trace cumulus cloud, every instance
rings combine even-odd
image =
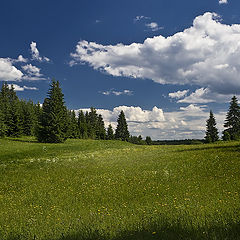
[[[36,60],[40,62],[44,62],[42,61],[49,62],[50,60],[50,59],[46,57],[41,57],[39,53],[39,49],[38,51],[36,42],[31,42],[30,46],[31,50],[32,58],[34,60]]]
[[[30,90],[38,90],[38,88],[34,87],[20,86],[16,84],[8,84],[9,87],[13,86],[15,91],[19,91]]]
[[[39,77],[43,75],[41,74],[40,73],[40,68],[37,67],[32,65],[33,64],[28,64],[24,66],[22,66],[22,69],[27,72],[30,76],[35,76]]]
[[[102,93],[104,95],[116,95],[114,96],[126,95],[130,96],[133,95],[133,91],[125,89],[126,90],[121,91],[117,91],[113,89],[106,91],[99,92]]]
[[[11,60],[4,58],[0,58],[0,80],[5,81],[18,81],[22,79],[23,73],[14,66],[12,64]]]
[[[236,24],[228,25],[221,23],[217,14],[208,12],[195,18],[191,27],[168,37],[156,36],[152,38],[148,38],[142,43],[133,43],[129,45],[125,45],[120,43],[116,45],[103,45],[93,42],[81,41],[77,44],[75,52],[71,54],[72,58],[71,64],[86,63],[95,69],[105,72],[114,76],[123,76],[137,78],[150,79],[161,84],[190,84],[210,89],[213,92],[224,94],[235,94],[240,92],[240,83],[239,79],[240,71],[240,25]]]
[[[25,63],[28,62],[28,59],[25,58],[21,55],[19,55],[17,61],[17,62],[21,62]]]
[[[140,107],[128,106],[122,106],[116,107],[112,110],[101,109],[97,109],[97,113],[102,115],[106,125],[106,128],[110,123],[115,129],[118,116],[121,110],[124,111],[129,128],[130,133],[133,135],[151,136],[154,139],[185,139],[189,138],[194,139],[200,139],[204,137],[205,133],[206,125],[206,121],[209,116],[209,109],[203,105],[199,105],[191,104],[186,107],[181,107],[178,111],[168,112],[163,112],[162,108],[155,107],[151,110],[144,110]],[[225,112],[220,112],[218,113],[214,113],[218,124],[217,126],[220,132],[223,130],[223,124],[226,114]],[[91,109],[80,109],[85,112]]]
[[[168,94],[170,98],[174,98],[178,99],[183,97],[186,96],[189,91],[190,90],[186,90],[180,91],[179,89],[179,91],[171,93]]]
[[[232,94],[225,94],[217,93],[212,91],[208,88],[199,88],[201,89],[196,89],[194,93],[193,91],[190,95],[183,98],[178,100],[178,103],[193,103],[191,104],[202,103],[219,102],[221,103],[226,102],[230,101],[229,100],[232,96]],[[235,95],[239,96],[236,94],[235,94]]]
[[[219,0],[219,4],[227,4],[228,2],[228,0]]]
[[[156,22],[152,22],[144,25],[146,26],[150,29],[152,30],[150,31],[159,31],[157,30],[163,29],[163,27],[159,27],[157,23]]]

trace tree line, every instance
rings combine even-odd
[[[3,83],[0,92],[0,137],[18,137],[23,135],[28,136],[35,136],[39,142],[59,143],[64,141],[68,138],[91,139],[113,140],[114,139],[126,141],[136,144],[146,144],[151,145],[153,142],[148,135],[144,141],[141,136],[130,136],[125,116],[123,111],[120,112],[117,121],[117,127],[115,133],[111,124],[106,129],[102,115],[97,113],[96,109],[92,107],[85,113],[81,110],[77,113],[66,108],[63,94],[58,81],[52,80],[47,96],[41,106],[40,103],[34,104],[33,101],[20,100],[16,94],[13,85],[9,86],[7,83]],[[222,140],[240,140],[240,108],[236,96],[233,96],[231,100],[224,125],[225,129],[222,134]],[[218,131],[215,118],[211,110],[210,115],[207,121],[206,128],[205,142],[209,143],[214,142],[219,140]]]
[[[222,138],[224,141],[235,140],[240,140],[240,107],[238,103],[238,100],[236,96],[233,96],[230,102],[229,110],[228,110],[225,121],[224,126],[226,128],[222,133]],[[210,109],[210,115],[207,121],[206,125],[206,129],[205,142],[209,143],[218,141],[219,139],[218,133],[219,133],[217,128],[216,125],[216,121],[213,113]]]
[[[106,130],[105,125],[102,115],[97,113],[95,108],[91,107],[89,111],[83,112],[81,109],[76,115],[75,111],[68,110],[66,106],[65,107],[64,97],[58,81],[52,80],[47,96],[44,100],[42,107],[39,103],[35,104],[31,101],[19,100],[12,84],[10,87],[7,83],[3,83],[0,93],[0,137],[18,137],[23,135],[30,136],[35,136],[39,142],[58,143],[64,142],[67,138],[112,140],[114,139],[132,142],[138,144],[145,144],[146,142],[140,137],[130,136],[125,116],[123,111],[120,112],[117,121],[117,127],[115,133],[111,124],[110,124]],[[151,139],[147,138],[147,142],[149,145]]]

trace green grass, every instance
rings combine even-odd
[[[97,239],[110,240],[130,239],[128,240],[154,239],[172,240],[180,239],[239,239],[240,232],[240,142],[235,142],[187,146],[140,146],[118,141],[68,140],[63,144],[42,144],[35,142],[30,137],[20,139],[0,139],[0,239],[7,240],[36,239],[49,240],[72,239],[93,240]]]

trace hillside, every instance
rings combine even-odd
[[[131,240],[150,239],[235,239],[240,235],[240,167],[240,146],[239,142],[194,145],[188,146],[139,146],[119,141],[68,140],[63,144],[41,144],[36,142],[31,138],[11,139],[0,139],[0,239],[6,240],[15,239],[36,239],[47,240],[74,239],[91,240],[95,239],[114,240],[127,239]]]

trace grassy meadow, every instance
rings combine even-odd
[[[86,240],[122,240],[161,239],[165,240],[190,239],[240,239],[240,142],[234,142],[185,146],[140,146],[118,141],[68,140],[63,144],[41,144],[36,142],[31,138],[11,139],[0,139],[0,240],[40,239],[45,240],[71,240],[75,239]]]

